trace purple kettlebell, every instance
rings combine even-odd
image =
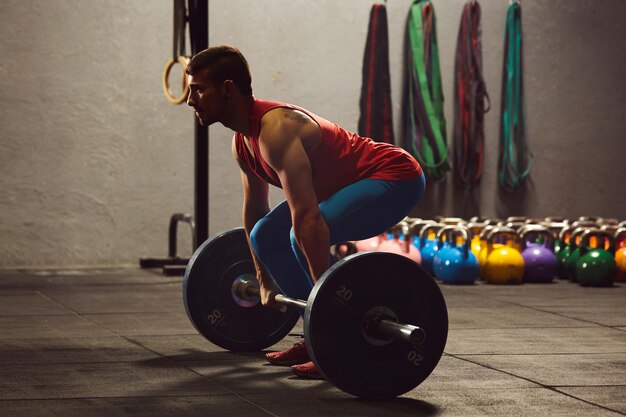
[[[524,282],[529,283],[551,283],[558,273],[558,267],[556,255],[554,253],[554,237],[548,228],[544,226],[535,224],[530,224],[521,228],[520,232],[522,240],[522,257],[524,261]],[[533,242],[536,237],[543,237],[543,243],[533,243],[528,240],[533,238]]]

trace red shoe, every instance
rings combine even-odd
[[[273,365],[284,366],[288,366],[306,363],[310,360],[304,340],[287,349],[279,352],[270,352],[265,355],[267,361]]]
[[[307,379],[325,379],[323,375],[319,372],[312,361],[301,364],[295,365],[291,367],[294,374],[299,377]]]

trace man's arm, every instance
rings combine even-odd
[[[309,159],[305,149],[304,141],[311,142],[311,138],[306,135],[319,135],[319,128],[314,121],[304,114],[293,110],[276,109],[267,113],[263,119],[259,143],[262,157],[277,172],[291,211],[294,234],[297,243],[308,261],[311,277],[315,283],[329,267],[329,250],[330,244],[328,228],[319,210],[317,196],[313,187],[312,171]]]
[[[277,292],[275,284],[273,280],[261,263],[257,257],[250,243],[250,233],[257,222],[269,212],[269,188],[268,184],[259,179],[254,173],[250,171],[247,165],[240,161],[237,155],[235,143],[235,139],[233,137],[232,148],[233,156],[240,167],[244,201],[242,210],[244,226],[248,242],[257,274],[257,280],[259,281],[262,303],[264,305],[268,305],[279,310],[283,308],[281,304],[273,302],[273,294]]]

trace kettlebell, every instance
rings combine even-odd
[[[440,278],[437,272],[436,265],[443,262],[443,259],[447,259],[453,249],[451,242],[452,237],[450,232],[455,229],[456,226],[452,225],[445,225],[438,230],[435,239],[437,250],[434,254],[433,259],[433,276],[436,278]]]
[[[516,221],[509,221],[504,224],[499,225],[506,227],[513,229],[518,236],[518,239],[510,240],[512,239],[507,239],[507,245],[513,247],[521,253],[522,249],[521,239],[519,239],[519,232],[518,232],[520,228],[526,226],[525,221],[518,220]],[[520,219],[526,219],[523,217],[509,217],[515,219],[519,218]]]
[[[387,239],[383,242],[381,242],[378,248],[378,251],[383,252],[395,253],[400,254],[402,251],[401,247],[402,245],[401,241],[402,225],[402,221],[392,227],[388,232]]]
[[[479,269],[479,276],[484,279],[484,269],[486,264],[488,251],[488,247],[487,238],[489,233],[498,226],[490,225],[486,225],[479,235],[480,245],[480,249],[478,257]],[[494,243],[492,244],[499,247],[502,244],[498,243]]]
[[[557,276],[562,279],[567,279],[567,274],[565,270],[565,261],[569,255],[571,250],[569,245],[571,238],[571,233],[575,228],[569,225],[563,227],[559,234],[558,242],[559,250],[557,253],[557,270],[558,268]]]
[[[397,253],[410,259],[419,264],[421,264],[421,256],[419,251],[412,243],[412,237],[410,233],[409,226],[406,222],[402,222],[392,227],[393,239],[383,242],[379,247],[379,252],[384,252]]]
[[[434,270],[433,265],[434,257],[438,249],[436,237],[430,238],[430,232],[438,232],[444,225],[440,223],[434,223],[424,226],[420,233],[420,243],[421,241],[420,251],[422,259],[422,267],[432,276],[434,276]]]
[[[582,235],[585,231],[590,230],[598,230],[594,227],[577,227],[572,233],[569,245],[570,249],[570,253],[564,262],[565,270],[566,275],[570,282],[577,282],[576,271],[576,265],[580,257],[580,244]],[[595,240],[598,238],[594,238],[594,244]]]
[[[613,285],[617,272],[617,268],[614,257],[615,247],[615,240],[613,235],[605,230],[591,229],[584,232],[582,235],[579,247],[580,251],[580,257],[576,264],[576,278],[581,286],[605,287],[609,287]],[[598,240],[598,248],[591,248],[589,245],[591,237],[596,237]],[[609,250],[604,250],[604,243],[608,241]]]
[[[425,220],[419,219],[414,221],[409,224],[409,232],[412,237],[412,243],[418,250],[421,246],[420,233],[423,227],[430,224],[434,224],[435,222],[431,220]]]
[[[474,284],[478,276],[479,270],[478,263],[475,255],[471,252],[470,247],[471,242],[469,238],[469,233],[467,228],[458,224],[457,226],[448,226],[439,230],[438,235],[447,234],[448,247],[444,248],[443,236],[438,240],[439,249],[434,259],[433,264],[435,275],[442,280],[443,284],[460,284],[465,285]],[[456,236],[460,236],[461,245],[457,242]]]
[[[529,283],[551,283],[558,273],[556,256],[553,252],[554,244],[554,237],[548,228],[543,225],[526,225],[519,230],[521,239],[522,249],[522,257],[524,261],[524,282]],[[543,243],[533,243],[536,238],[540,238]]]
[[[559,234],[559,244],[560,249],[557,253],[558,273],[558,277],[561,279],[568,279],[568,276],[566,268],[566,263],[572,251],[579,242],[574,242],[570,245],[572,234],[578,227],[592,227],[596,224],[592,222],[586,222],[576,221],[564,227]]]
[[[480,253],[481,247],[481,239],[480,235],[486,226],[486,223],[479,223],[471,222],[467,224],[467,229],[469,233],[470,245],[470,249],[477,259]]]
[[[626,227],[619,227],[615,233],[615,242],[616,246],[615,257],[616,265],[618,269],[618,273],[616,279],[617,282],[626,282],[626,245],[621,245],[626,242]]]
[[[487,238],[487,258],[484,270],[484,276],[488,283],[493,284],[522,284],[524,273],[524,262],[521,253],[515,248],[520,246],[519,237],[515,231],[508,227],[500,226],[493,229],[489,234]],[[497,247],[493,244],[498,238],[507,238],[506,242]]]
[[[367,239],[361,240],[354,242],[357,250],[359,252],[377,251],[380,244],[387,240],[387,234],[386,232],[376,236]]]
[[[546,220],[546,222],[542,224],[547,227],[553,235],[554,239],[554,252],[557,256],[562,247],[562,243],[560,240],[560,234],[561,230],[569,224],[566,222],[553,222]]]

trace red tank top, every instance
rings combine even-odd
[[[423,172],[417,161],[406,151],[393,145],[372,140],[347,131],[336,125],[304,109],[290,104],[254,99],[249,118],[250,143],[256,159],[250,152],[241,133],[235,133],[235,144],[238,158],[248,166],[256,175],[269,184],[282,188],[277,173],[262,159],[259,147],[261,120],[264,114],[273,109],[282,107],[299,110],[311,117],[321,128],[321,140],[319,145],[308,155],[312,169],[313,185],[319,201],[323,201],[344,187],[357,181],[364,179],[402,180],[415,178]]]

